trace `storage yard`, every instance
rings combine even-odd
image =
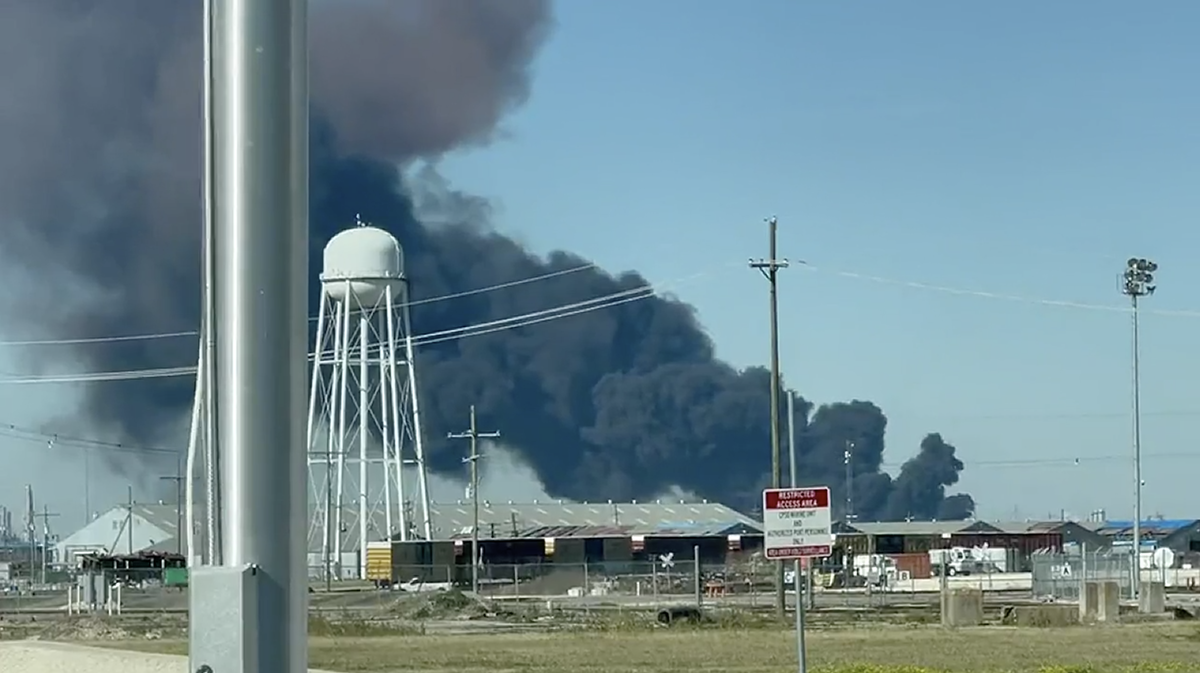
[[[438,550],[452,565],[420,567],[407,563],[412,544],[385,547],[368,566],[388,579],[313,581],[310,588],[310,663],[312,670],[411,673],[430,671],[633,672],[794,670],[795,650],[790,618],[782,624],[774,618],[773,565],[756,555],[752,531],[733,542],[727,534],[708,542],[669,537],[609,539],[607,553],[628,559],[575,563],[588,541],[556,539],[551,553],[537,563],[484,565],[477,596],[470,593],[471,569],[458,564],[460,542],[448,541]],[[811,671],[1058,671],[1182,671],[1195,670],[1200,592],[1195,591],[1197,571],[1179,560],[1170,567],[1143,570],[1143,586],[1162,585],[1163,606],[1154,614],[1145,614],[1136,601],[1119,598],[1128,583],[1128,566],[1109,550],[1060,552],[1061,539],[1027,555],[991,546],[992,562],[974,565],[974,547],[952,545],[929,553],[855,553],[858,546],[879,548],[879,540],[842,533],[843,565],[814,563],[807,626]],[[100,661],[102,657],[78,646],[101,647],[124,673],[176,670],[186,649],[188,588],[185,569],[171,567],[171,555],[150,554],[86,561],[70,583],[0,596],[0,641],[0,664],[41,671],[42,662]],[[940,625],[942,597],[977,596],[979,625],[948,629]],[[1119,605],[1101,621],[1083,615],[1077,601],[1088,585],[1109,585]],[[100,586],[86,605],[78,586],[90,571]],[[937,561],[944,562],[945,576],[928,576]],[[690,559],[681,556],[702,546],[710,552]],[[527,541],[545,551],[545,538]],[[790,613],[797,594],[785,595]],[[654,545],[678,546],[679,555]],[[114,653],[113,648],[154,654]]]

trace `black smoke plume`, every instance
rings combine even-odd
[[[30,305],[24,316],[60,338],[195,329],[199,302],[199,3],[128,0],[39,0],[0,3],[0,201],[6,259],[77,293],[77,300],[61,308]],[[483,425],[500,428],[553,495],[575,499],[650,498],[674,487],[752,510],[769,471],[769,376],[760,368],[738,371],[718,360],[691,307],[668,298],[655,298],[551,322],[428,346],[419,359],[432,467],[439,472],[458,472],[461,448],[437,439],[460,427],[467,405],[477,404]],[[361,215],[396,234],[405,247],[416,299],[454,293],[578,266],[586,259],[563,251],[541,258],[486,226],[486,204],[453,191],[431,174],[404,181],[398,167],[466,145],[488,143],[505,115],[529,94],[532,62],[553,24],[544,0],[341,0],[313,3],[312,242],[314,262],[328,238]],[[853,511],[862,518],[962,518],[974,510],[970,496],[945,496],[964,467],[940,436],[930,435],[894,479],[881,471],[886,417],[870,402],[854,401],[813,408],[804,401],[797,415],[802,473],[808,483],[824,482],[845,493],[844,453],[853,442]],[[418,333],[454,328],[605,295],[646,283],[640,275],[589,270],[515,288],[420,305],[413,313]],[[85,422],[136,442],[154,442],[187,410],[192,392],[187,379],[94,384],[86,391]],[[73,354],[93,370],[110,371],[194,363],[194,338],[79,345]],[[413,207],[416,201],[436,206],[439,224],[424,226]]]

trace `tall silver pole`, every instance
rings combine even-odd
[[[1140,406],[1140,360],[1138,294],[1132,294],[1132,327],[1133,425],[1134,471],[1134,486],[1133,561],[1131,592],[1134,598],[1138,598],[1140,594],[1141,569],[1140,564],[1141,544],[1142,496]]]
[[[805,607],[801,589],[802,585],[802,569],[800,560],[794,560],[793,581],[795,597],[795,623],[798,658],[798,673],[806,673],[805,614]],[[794,412],[795,392],[789,389],[787,400],[787,420],[790,478],[790,484],[792,488],[798,488],[798,475],[796,451],[794,420]],[[813,587],[808,586],[806,591],[811,592]]]
[[[1123,277],[1122,292],[1131,298],[1132,330],[1133,445],[1134,451],[1134,514],[1132,547],[1131,592],[1134,598],[1138,598],[1140,594],[1141,569],[1140,565],[1141,551],[1142,490],[1141,461],[1140,394],[1139,298],[1153,295],[1156,289],[1154,274],[1159,270],[1157,264],[1145,258],[1129,258]]]
[[[291,246],[283,248],[290,266],[286,275],[287,295],[280,299],[288,304],[286,326],[281,328],[290,338],[287,359],[290,397],[284,418],[293,434],[291,447],[308,447],[306,390],[311,372],[307,365],[309,337],[308,323],[309,233],[309,31],[308,0],[285,0],[279,4],[289,15],[290,47],[288,57],[290,96],[288,107],[290,159],[288,163],[290,220],[282,220],[280,238]],[[303,452],[290,451],[291,459],[288,484],[291,488],[287,512],[291,525],[287,563],[288,583],[283,586],[288,600],[286,618],[287,629],[280,645],[293,651],[291,666],[299,673],[307,672],[308,593],[306,532],[308,520],[307,459]]]
[[[216,412],[220,452],[222,567],[192,584],[192,668],[232,673],[300,673],[307,669],[305,546],[306,521],[305,472],[307,363],[307,308],[304,294],[307,277],[307,77],[307,0],[213,0],[213,85],[216,297],[212,325],[216,335]]]
[[[220,564],[220,505],[217,482],[219,461],[217,444],[216,391],[213,384],[216,374],[215,352],[216,340],[214,322],[216,299],[215,231],[216,227],[215,125],[214,94],[216,67],[214,60],[214,3],[219,0],[203,0],[203,75],[202,118],[203,164],[202,239],[203,275],[201,335],[196,382],[197,404],[204,428],[198,433],[203,451],[205,542],[204,562],[211,565]]]
[[[787,415],[788,448],[789,454],[790,486],[795,489],[798,486],[797,481],[797,461],[795,439],[794,414],[795,392],[789,389],[788,394],[786,411]]]

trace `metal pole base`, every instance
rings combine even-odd
[[[197,673],[259,673],[256,629],[258,625],[258,595],[262,578],[254,566],[229,567],[207,566],[191,568],[189,575],[189,650],[190,670]]]

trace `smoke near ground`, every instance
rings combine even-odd
[[[0,205],[5,258],[65,286],[86,288],[90,300],[46,307],[44,297],[34,297],[22,313],[47,335],[65,338],[195,329],[199,303],[199,4],[116,0],[41,0],[0,4],[0,79],[7,87],[0,111]],[[532,326],[431,345],[422,351],[419,362],[431,463],[441,474],[459,473],[461,445],[437,439],[461,428],[468,405],[477,404],[482,427],[498,428],[551,496],[582,500],[648,498],[675,488],[752,509],[769,471],[769,377],[763,369],[737,371],[719,360],[689,305],[659,297]],[[329,0],[313,3],[312,249],[315,261],[329,237],[352,222],[357,214],[394,232],[405,247],[416,299],[487,286],[578,266],[586,258],[564,251],[542,259],[488,227],[486,204],[454,192],[430,174],[404,181],[398,167],[493,138],[502,119],[529,95],[532,63],[553,24],[549,4],[541,0]],[[974,510],[970,496],[945,496],[963,468],[951,446],[934,433],[893,478],[881,471],[886,417],[870,402],[855,401],[816,408],[801,403],[797,421],[805,479],[844,488],[846,443],[854,442],[853,489],[856,513],[865,518],[961,518]],[[522,286],[417,306],[413,316],[418,333],[440,331],[584,300],[643,285],[641,275],[588,270]],[[190,380],[148,380],[113,394],[103,382],[87,389],[82,413],[87,425],[139,442],[156,443],[191,403]],[[195,338],[78,345],[71,356],[103,372],[194,363]],[[417,202],[437,212],[438,224],[426,226],[418,220]]]

